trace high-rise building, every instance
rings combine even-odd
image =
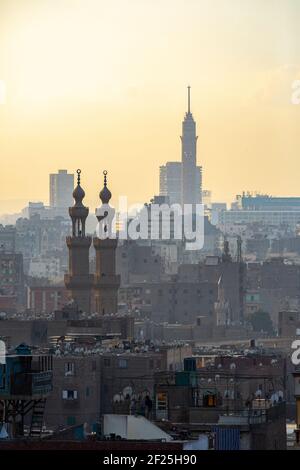
[[[77,186],[73,192],[73,197],[75,201],[74,206],[69,208],[69,212],[72,222],[72,236],[68,236],[66,240],[69,251],[69,273],[65,277],[65,284],[70,296],[75,302],[80,311],[89,313],[91,309],[91,290],[93,281],[93,277],[89,272],[89,249],[92,241],[91,237],[86,236],[85,229],[86,219],[90,210],[81,203],[86,195],[80,184],[80,175],[81,171],[77,170],[78,177]]]
[[[6,252],[13,253],[15,252],[16,242],[16,228],[12,225],[8,225],[4,226],[0,223],[0,252]]]
[[[23,256],[19,253],[12,253],[6,252],[0,248],[0,311],[4,311],[16,308],[22,310],[24,306],[25,294],[23,264]]]
[[[196,199],[196,203],[202,203],[202,166],[196,166],[195,171],[195,187]]]
[[[160,166],[160,195],[169,197],[170,204],[177,203],[181,203],[181,186],[182,166],[181,162],[167,162],[166,165]]]
[[[185,115],[182,125],[182,132],[181,141],[182,145],[181,152],[181,162],[168,162],[164,165],[160,167],[160,179],[159,183],[160,189],[160,195],[164,196],[168,196],[171,204],[175,203],[188,204],[198,204],[202,202],[202,167],[197,165],[197,146],[196,125],[190,109],[190,87],[188,87],[188,109]]]
[[[202,188],[202,171],[201,167],[197,167],[197,141],[198,137],[196,135],[196,123],[191,112],[190,103],[190,86],[188,86],[188,109],[185,115],[184,120],[182,123],[182,134],[181,138],[182,148],[182,170],[181,193],[181,198],[182,204],[195,204],[201,202]]]
[[[50,174],[50,189],[49,187],[50,196],[49,198],[50,206],[54,208],[69,208],[72,204],[72,194],[74,187],[74,174],[68,174],[67,170],[58,170],[58,174]]]

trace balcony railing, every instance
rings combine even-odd
[[[46,395],[52,391],[52,371],[47,371],[45,372],[34,372],[18,373],[11,377],[11,381],[10,392],[11,395],[25,395],[29,396],[36,395]]]

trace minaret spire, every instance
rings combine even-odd
[[[76,171],[77,175],[77,184],[80,185],[80,179],[81,169],[77,169]]]
[[[182,123],[182,134],[181,138],[182,154],[182,166],[181,189],[182,204],[195,204],[201,201],[200,189],[201,185],[201,176],[199,172],[201,171],[197,166],[197,162],[196,155],[197,151],[196,146],[197,142],[196,129],[196,124],[191,111],[191,85],[187,86],[188,96],[188,107],[185,113],[183,122]]]
[[[188,113],[190,113],[190,91],[191,87],[190,86],[186,87],[188,88]]]

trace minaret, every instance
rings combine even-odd
[[[65,284],[70,296],[76,303],[79,309],[83,312],[90,313],[90,302],[93,277],[89,273],[89,249],[91,245],[91,237],[85,235],[85,225],[89,210],[82,202],[85,196],[85,193],[80,184],[80,178],[81,170],[77,169],[77,186],[73,192],[73,197],[75,201],[74,206],[69,208],[69,212],[72,222],[72,236],[66,237],[66,241],[69,251],[69,273],[65,277]]]
[[[188,109],[185,115],[182,125],[182,134],[181,138],[182,146],[182,197],[182,204],[195,204],[200,202],[197,192],[197,173],[196,150],[197,139],[196,132],[196,125],[191,110],[191,105],[190,86],[188,86]]]
[[[96,251],[96,271],[94,277],[94,285],[95,305],[96,313],[102,314],[112,314],[117,313],[118,305],[118,291],[120,283],[120,276],[116,274],[116,258],[117,238],[112,236],[112,224],[115,213],[115,210],[109,204],[112,195],[107,186],[107,171],[104,171],[104,186],[99,195],[102,205],[96,211],[96,216],[98,221],[97,236],[92,240]]]

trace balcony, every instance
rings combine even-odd
[[[18,373],[11,377],[10,394],[14,396],[36,396],[45,395],[49,394],[52,390],[52,371],[48,371],[46,372],[28,372]]]

